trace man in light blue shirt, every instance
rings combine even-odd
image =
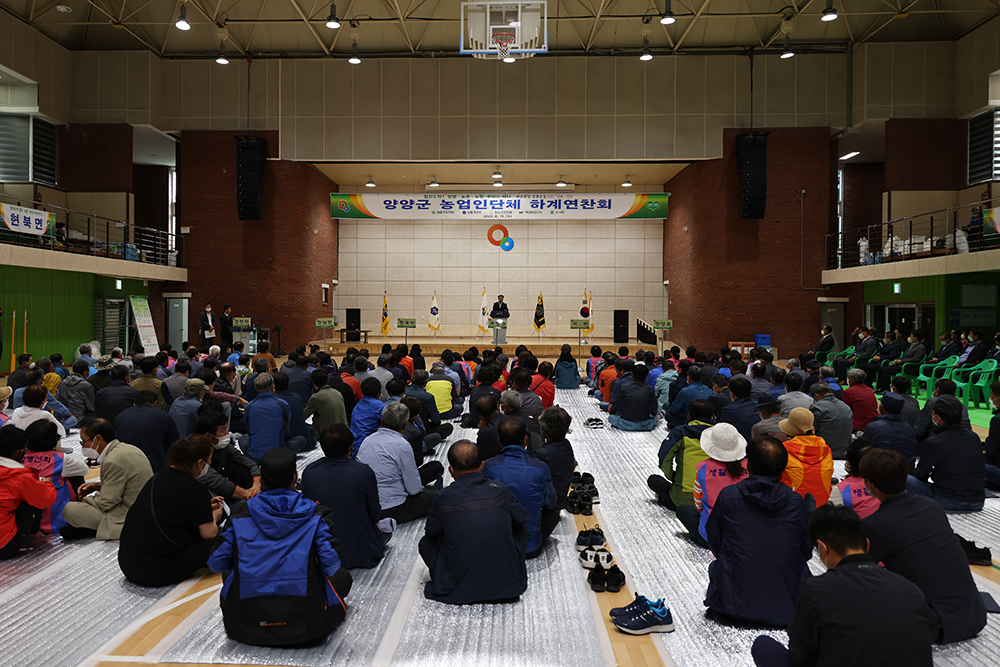
[[[401,402],[392,402],[383,406],[381,428],[365,439],[357,454],[357,460],[369,466],[375,474],[378,486],[380,509],[379,519],[392,518],[400,524],[425,516],[429,513],[434,497],[439,488],[444,469],[440,462],[433,461],[417,468],[411,446],[402,433],[409,419],[409,409]]]

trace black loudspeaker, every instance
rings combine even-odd
[[[262,184],[267,154],[266,143],[264,139],[253,136],[237,136],[237,191],[238,213],[240,220],[259,220],[263,218]]]
[[[346,311],[346,340],[350,342],[361,340],[361,309],[357,308],[348,308]]]
[[[737,137],[737,164],[740,176],[740,190],[739,217],[745,219],[760,219],[764,217],[766,205],[767,181],[767,132],[748,132]]]
[[[623,343],[627,344],[629,341],[629,331],[628,327],[629,321],[629,310],[614,310],[614,325],[613,330],[615,343]]]

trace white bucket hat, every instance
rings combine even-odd
[[[702,431],[700,438],[700,445],[703,451],[711,458],[721,462],[732,462],[742,460],[746,454],[747,441],[737,430],[733,425],[726,423],[721,423]]]

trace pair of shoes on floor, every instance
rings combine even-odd
[[[605,423],[603,419],[598,417],[588,418],[584,423],[584,427],[592,429],[601,429],[605,428]]]
[[[576,488],[582,485],[593,485],[595,481],[594,476],[588,472],[584,472],[574,471],[571,477],[570,488]]]
[[[654,602],[643,596],[636,594],[634,602],[625,607],[611,609],[609,613],[617,629],[627,634],[640,635],[655,632],[672,632],[675,628],[670,610],[661,599]]]
[[[593,514],[593,497],[588,493],[572,490],[567,496],[567,509],[572,514],[581,514],[585,516],[589,516]]]
[[[967,540],[959,536],[957,536],[970,565],[975,565],[988,566],[992,565],[992,555],[989,547],[977,547],[974,541]]]
[[[598,524],[592,529],[579,531],[576,544],[578,551],[582,551],[589,547],[596,548],[604,547],[607,541],[602,530]]]
[[[600,547],[585,547],[579,554],[579,559],[582,566],[586,569],[593,569],[599,564],[606,570],[614,565],[614,557],[607,549]]]
[[[619,592],[625,582],[625,575],[616,564],[606,570],[601,563],[597,563],[588,575],[587,580],[592,590],[596,592]]]

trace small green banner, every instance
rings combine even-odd
[[[251,327],[251,317],[233,317],[233,327]]]
[[[585,330],[589,328],[590,323],[588,319],[570,319],[570,330]]]
[[[653,329],[668,330],[673,328],[672,320],[669,319],[665,320],[653,320]]]
[[[488,328],[497,329],[507,329],[507,324],[506,320],[500,319],[489,319],[488,324]]]
[[[415,318],[397,318],[397,328],[406,329],[416,329],[416,322]]]
[[[333,317],[326,318],[316,318],[316,328],[332,328],[335,326]]]

